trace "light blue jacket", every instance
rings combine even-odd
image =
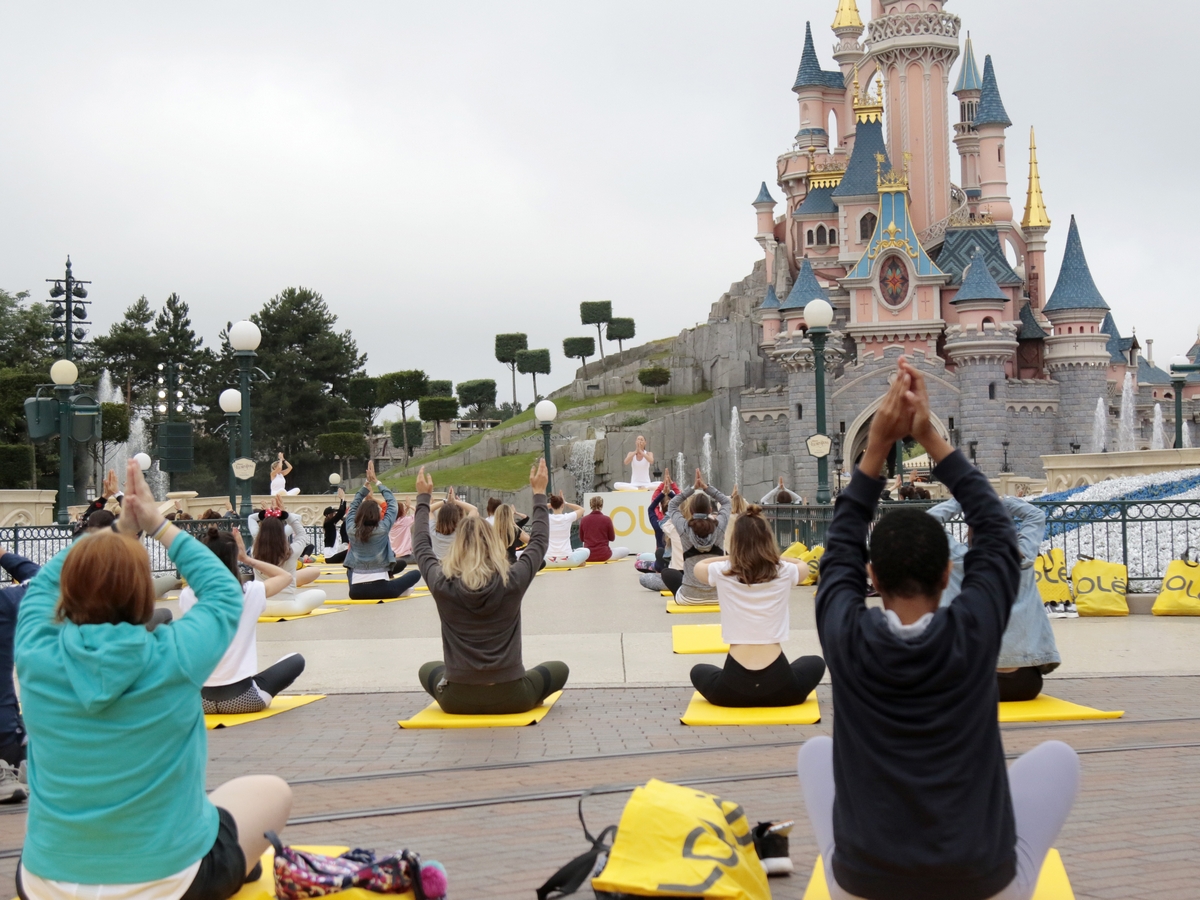
[[[1061,662],[1050,623],[1037,587],[1033,566],[1044,536],[1045,514],[1032,504],[1014,497],[1002,497],[1005,507],[1013,515],[1018,533],[1018,543],[1022,557],[1021,574],[1017,598],[1013,604],[1008,625],[1004,633],[996,668],[1037,666],[1044,675],[1053,671]],[[940,607],[948,606],[960,592],[963,576],[963,561],[969,548],[947,530],[953,566],[949,583],[940,600]],[[934,506],[928,513],[943,524],[962,513],[958,501],[950,500]]]
[[[370,493],[370,488],[365,485],[355,494],[347,513],[347,532],[349,539],[349,549],[343,565],[356,573],[363,574],[387,570],[395,558],[389,539],[389,533],[398,516],[398,504],[390,489],[381,484],[380,489],[387,505],[383,518],[366,542],[359,542],[356,537],[355,519],[359,507]]]
[[[242,589],[234,575],[209,549],[187,534],[178,534],[167,555],[199,598],[187,616],[152,631],[131,623],[78,625],[55,619],[62,567],[71,548],[58,553],[31,582],[20,606],[14,649],[28,743],[30,799],[22,865],[44,879],[86,884],[127,884],[161,879],[180,872],[209,853],[218,833],[218,813],[206,794],[207,739],[199,691],[233,640],[242,609]]]

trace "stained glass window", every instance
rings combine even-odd
[[[908,297],[910,281],[907,269],[899,257],[893,255],[887,258],[880,269],[879,282],[880,292],[885,302],[892,306],[897,306],[903,303]]]

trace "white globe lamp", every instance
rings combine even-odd
[[[261,341],[261,332],[257,325],[248,320],[242,320],[232,325],[229,331],[230,344],[235,351],[252,352],[256,350]]]
[[[825,300],[821,298],[815,298],[807,303],[803,312],[805,324],[810,328],[828,328],[834,317],[833,307]]]
[[[149,471],[152,461],[150,456],[144,452],[140,452],[133,457],[143,472]]]
[[[74,384],[78,377],[78,367],[70,360],[63,359],[55,362],[50,369],[50,375],[54,384],[58,386],[68,386]]]
[[[535,417],[539,423],[550,423],[555,420],[558,412],[556,405],[550,399],[544,399],[538,402],[535,408]]]
[[[219,397],[219,405],[223,412],[230,414],[240,413],[242,406],[242,399],[240,391],[233,388],[229,388],[222,392]]]
[[[342,479],[339,473],[330,473],[328,480],[330,485],[335,487],[340,485]]]

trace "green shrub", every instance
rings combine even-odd
[[[0,444],[0,489],[24,489],[30,487],[30,477],[32,469],[34,449],[31,444]]]

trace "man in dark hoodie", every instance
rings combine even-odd
[[[873,417],[867,450],[849,486],[838,498],[827,541],[816,602],[817,629],[831,677],[835,713],[833,738],[811,738],[799,751],[798,772],[832,898],[878,900],[1029,900],[1046,854],[1071,809],[1078,787],[1079,759],[1067,744],[1048,741],[1023,756],[1006,772],[998,722],[995,668],[1002,638],[1018,588],[1021,558],[1012,521],[985,477],[943,439],[934,426],[923,376],[901,357],[893,384]],[[940,525],[922,511],[893,511],[880,520],[867,540],[884,482],[879,476],[896,441],[911,434],[938,464],[934,472],[960,503],[975,540],[965,559],[961,594],[940,610],[939,599],[950,573],[949,547]],[[885,609],[869,609],[864,602],[869,574],[879,592]]]

